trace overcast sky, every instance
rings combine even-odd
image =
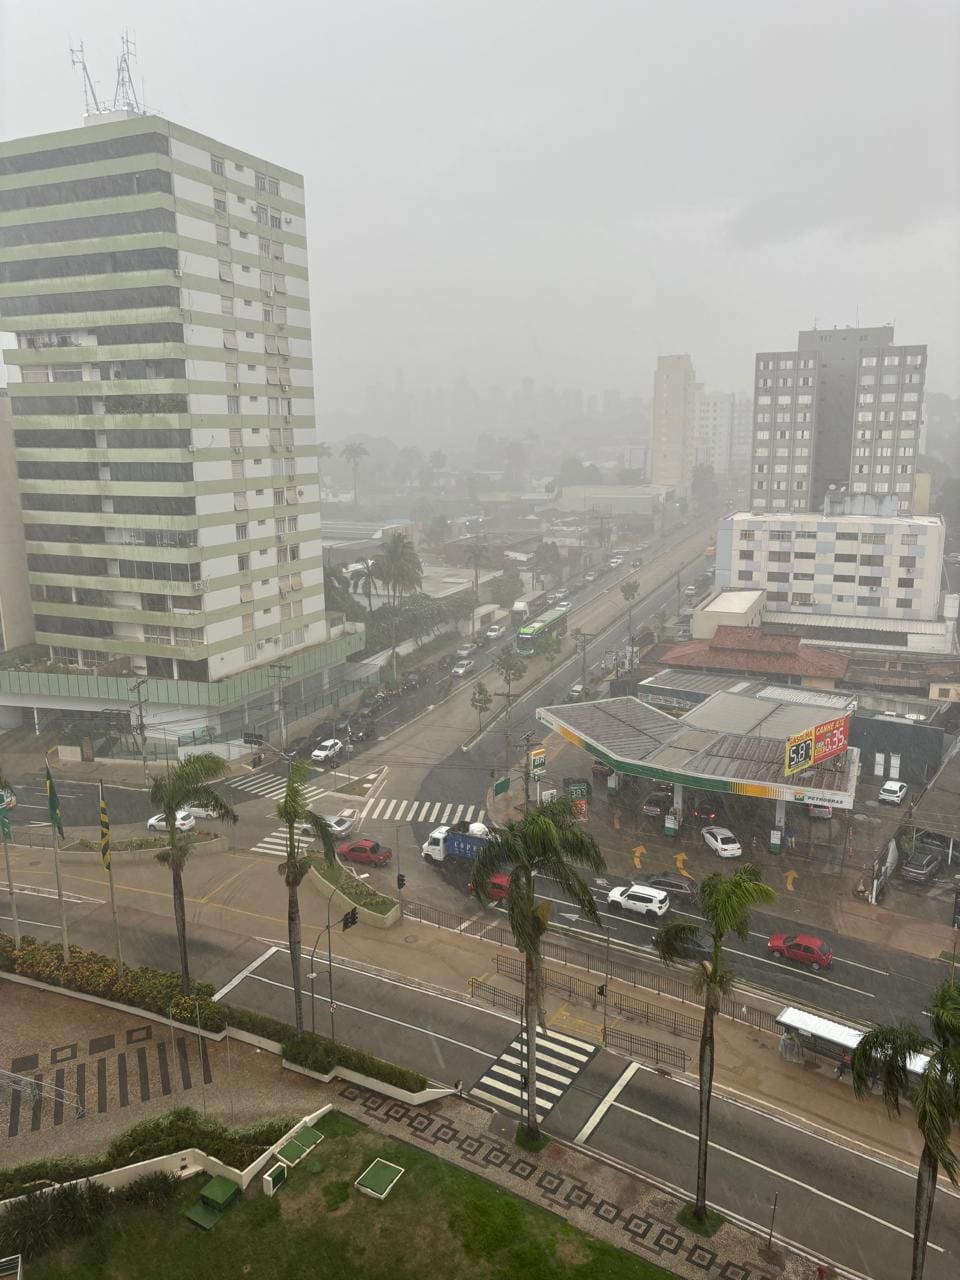
[[[361,403],[366,385],[404,373],[408,385],[447,383],[461,374],[478,385],[510,385],[527,373],[541,383],[650,394],[656,354],[688,350],[700,376],[715,389],[748,387],[757,349],[792,345],[800,327],[895,321],[898,340],[930,344],[928,388],[960,394],[958,300],[958,71],[960,0],[473,0],[275,0],[129,0],[0,0],[0,137],[14,137],[72,127],[82,120],[82,93],[67,50],[82,38],[93,75],[110,96],[121,27],[136,37],[148,104],[169,118],[306,174],[318,406],[348,408]]]

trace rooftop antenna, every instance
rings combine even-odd
[[[135,87],[131,64],[136,58],[136,48],[126,28],[121,35],[121,53],[117,60],[117,76],[112,110],[116,111],[125,110],[144,114]]]
[[[72,67],[81,69],[84,98],[84,115],[90,115],[96,113],[101,113],[103,109],[99,103],[94,84],[90,76],[85,58],[83,42],[81,41],[77,49],[70,48]]]

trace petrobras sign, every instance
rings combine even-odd
[[[784,774],[788,776],[816,767],[831,758],[846,753],[849,743],[850,714],[817,725],[788,739],[785,745],[785,761]]]

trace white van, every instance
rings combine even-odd
[[[585,692],[585,687],[582,682],[578,682],[570,687],[568,694],[568,699],[573,702],[581,700]]]

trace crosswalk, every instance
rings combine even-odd
[[[287,843],[288,835],[286,827],[281,827],[271,833],[261,838],[259,842],[250,849],[251,853],[261,853],[279,857],[287,857]],[[301,841],[305,846],[308,841]]]
[[[285,775],[269,773],[259,773],[248,777],[233,778],[226,780],[229,785],[259,798],[281,800],[285,792],[287,780]],[[304,793],[307,800],[311,801],[324,794],[330,789],[328,786],[305,786]]]
[[[416,799],[410,800],[381,797],[369,801],[361,816],[361,821],[425,822],[450,825],[461,822],[483,822],[486,810],[478,805],[463,803]]]
[[[599,1051],[599,1046],[577,1038],[539,1027],[537,1034],[536,1053],[536,1108],[538,1123],[542,1121],[581,1072]],[[521,1032],[509,1045],[470,1091],[471,1096],[492,1104],[500,1110],[520,1116],[526,1112],[527,1099],[525,1086],[526,1064],[526,1034]]]

